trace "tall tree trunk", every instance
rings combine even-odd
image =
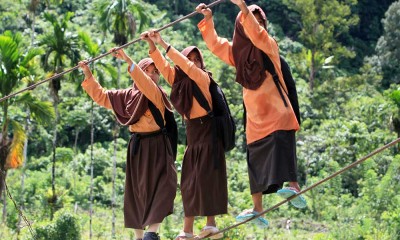
[[[79,138],[80,127],[76,127],[75,130],[76,131],[75,133],[74,148],[74,152],[76,156],[78,153],[77,143]],[[75,189],[76,183],[76,161],[73,161],[73,189]]]
[[[119,127],[117,121],[115,121],[114,131],[114,144],[113,163],[113,168],[112,187],[112,237],[114,240],[115,236],[115,226],[116,218],[115,214],[116,196],[115,184],[116,176],[116,166],[117,144],[117,140],[119,133]],[[118,58],[118,63],[117,61],[118,67],[117,85],[117,89],[119,89],[121,72],[121,62]]]
[[[1,181],[1,183],[3,191],[3,207],[2,218],[2,222],[4,223],[6,222],[7,214],[7,197],[5,183],[6,178],[7,174],[7,172],[8,171],[4,170],[1,175],[0,177]]]
[[[179,0],[174,0],[174,8],[175,14],[178,14],[179,8],[178,9],[179,5]]]
[[[94,103],[95,102],[91,101],[91,140],[90,159],[91,159],[90,164],[90,174],[91,178],[90,183],[90,239],[92,239],[92,224],[93,204],[93,187],[94,159],[93,151],[94,139]]]
[[[315,64],[315,51],[313,50],[311,50],[312,54],[311,52],[311,64],[310,68],[309,83],[309,87],[311,95],[313,93],[315,77],[315,71],[316,73]]]
[[[54,98],[54,109],[56,114],[54,130],[53,135],[53,144],[52,149],[53,147],[52,166],[52,196],[50,200],[49,201],[51,210],[50,220],[53,220],[57,199],[55,183],[55,179],[56,161],[56,157],[57,137],[57,127],[59,119],[58,104],[58,100]]]
[[[31,110],[27,109],[27,115],[25,121],[25,132],[27,136],[24,143],[23,158],[24,159],[23,164],[21,171],[21,187],[20,206],[20,210],[23,211],[24,209],[24,201],[25,203],[24,194],[24,187],[25,173],[25,169],[27,162],[28,141],[28,137],[30,133],[30,129],[29,125],[30,119],[30,111]],[[18,220],[17,231],[18,235],[20,232],[20,228],[22,220],[21,215],[18,215]]]
[[[8,134],[7,136],[8,128],[8,101],[7,99],[4,103],[3,108],[3,114],[4,112],[3,119],[3,125],[1,130],[0,141],[0,200],[2,196],[3,195],[4,200],[6,197],[6,195],[4,191],[5,189],[6,169],[5,170],[7,156],[8,154],[8,139],[7,141]]]
[[[34,46],[35,34],[35,12],[33,12],[32,15],[31,31],[31,46]]]
[[[112,185],[112,237],[114,240],[115,236],[115,228],[116,218],[115,214],[116,198],[115,182],[116,180],[116,168],[117,148],[117,141],[119,133],[119,127],[116,122],[114,128],[114,142],[113,161],[113,166]]]

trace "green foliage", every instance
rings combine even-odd
[[[47,101],[41,101],[38,99],[34,97],[29,93],[25,93],[19,96],[18,97],[17,103],[18,102],[25,105],[30,109],[31,115],[30,117],[39,124],[41,125],[45,125],[50,123],[55,117],[54,109],[52,107],[51,103]]]
[[[100,15],[99,22],[104,33],[108,31],[112,33],[114,36],[113,42],[118,45],[122,45],[128,42],[127,36],[134,36],[136,32],[136,21],[139,20],[139,33],[143,28],[147,23],[148,25],[149,20],[144,8],[143,7],[140,2],[135,2],[123,0],[115,0],[110,2],[108,1],[97,1],[96,3],[97,11]]]
[[[307,67],[309,70],[309,75],[308,77],[311,93],[318,84],[327,80],[320,76],[319,82],[314,81],[323,67],[326,59],[331,56],[335,56],[334,63],[338,63],[341,59],[352,58],[355,56],[353,51],[349,50],[337,40],[338,37],[348,32],[350,27],[358,23],[358,17],[351,12],[351,7],[357,3],[357,0],[353,0],[344,2],[338,1],[329,1],[329,2],[318,0],[311,1],[307,0],[294,1],[290,0],[286,0],[282,2],[289,8],[299,13],[297,21],[301,24],[301,29],[299,33],[299,37],[306,49],[302,51],[302,59],[308,59]]]
[[[52,239],[56,240],[67,239],[76,240],[81,239],[80,234],[80,227],[77,218],[73,215],[67,212],[57,215],[55,223],[49,224],[35,229],[35,233],[36,239],[44,239],[42,240]]]
[[[394,102],[399,109],[400,109],[400,90],[397,90],[393,91],[390,95],[390,97]]]
[[[376,49],[380,57],[381,63],[384,73],[384,78],[382,82],[383,87],[387,88],[393,83],[400,83],[400,70],[397,68],[400,64],[400,50],[397,48],[400,44],[400,34],[398,30],[400,26],[400,2],[396,0],[389,8],[385,14],[385,17],[382,21],[384,29],[384,34],[380,38],[377,44]]]
[[[293,1],[261,0],[256,3],[265,9],[270,23],[267,31],[278,40],[281,54],[285,56],[291,67],[297,86],[303,123],[297,135],[298,177],[303,188],[319,181],[394,139],[400,132],[396,126],[400,105],[398,86],[394,85],[382,93],[381,82],[396,83],[396,69],[388,71],[390,63],[394,66],[398,40],[394,7],[387,14],[383,23],[386,30],[376,49],[380,56],[373,56],[376,40],[383,34],[379,22],[390,1],[324,1]],[[75,70],[72,82],[63,77],[63,87],[60,91],[59,118],[56,154],[57,162],[55,200],[52,192],[51,173],[54,114],[47,88],[38,86],[30,92],[0,103],[8,109],[0,111],[0,125],[7,123],[5,116],[20,124],[19,129],[26,129],[29,135],[26,167],[8,172],[7,182],[12,195],[34,227],[39,239],[89,239],[89,211],[91,147],[91,101],[80,85],[83,78]],[[111,1],[60,1],[42,2],[33,9],[27,7],[29,0],[20,4],[15,1],[3,0],[0,4],[0,88],[2,96],[44,79],[43,72],[56,72],[75,66],[80,59],[98,56],[116,45],[114,36],[104,35],[99,18],[98,3],[109,7],[107,32],[128,27],[129,11],[139,24],[149,22],[133,34],[124,31],[127,39],[137,37],[142,30],[161,27],[176,19],[193,11],[199,1]],[[306,193],[308,208],[299,210],[287,203],[265,215],[270,222],[270,228],[261,230],[248,223],[224,233],[224,239],[395,239],[400,235],[399,159],[398,147],[388,150]],[[252,206],[246,162],[246,142],[243,125],[242,88],[235,81],[235,70],[212,55],[202,40],[196,25],[202,16],[198,15],[162,31],[163,37],[179,50],[191,44],[198,46],[204,54],[207,68],[224,90],[237,125],[237,137],[236,148],[226,154],[228,186],[228,214],[216,217],[217,225],[221,229],[235,224],[234,216]],[[114,118],[111,111],[94,104],[94,130],[93,161],[94,165],[92,226],[94,239],[110,239],[112,215],[111,206],[114,146],[113,139]],[[123,228],[123,201],[126,161],[126,149],[130,136],[127,128],[122,128],[117,142],[115,191],[116,235],[118,239],[134,239],[133,230]],[[0,239],[33,239],[28,229],[19,223],[18,214],[8,198],[6,222],[0,224]],[[227,1],[212,9],[217,30],[220,35],[231,39],[238,8]],[[181,195],[178,187],[173,213],[164,220],[160,230],[161,239],[173,239],[182,229],[184,215]],[[106,89],[117,88],[118,62],[109,56],[96,61],[92,68],[97,78]],[[176,165],[179,179],[185,147],[185,126],[181,124],[182,118],[176,114],[180,135]],[[140,42],[125,49],[135,62],[149,55],[147,43]],[[119,86],[130,87],[132,81],[122,64]],[[264,208],[270,207],[283,200],[271,194],[264,197]],[[317,71],[315,88],[311,92],[308,85],[312,63]],[[205,224],[205,217],[197,217],[195,223],[196,234]],[[56,210],[55,222],[47,221],[51,207]],[[36,45],[36,37],[44,48],[28,47],[29,43]],[[28,107],[30,115],[29,127],[24,127]],[[6,131],[9,142],[14,135],[10,126]],[[133,4],[131,8],[115,5],[123,2]],[[42,55],[44,66],[39,65],[36,55]],[[161,85],[169,92],[171,88],[162,80]],[[290,230],[285,229],[287,219],[291,220]],[[345,59],[357,52],[355,60]],[[361,23],[354,26],[358,17]],[[124,9],[125,14],[118,15]]]

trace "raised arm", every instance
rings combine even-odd
[[[271,57],[275,57],[279,56],[279,50],[276,41],[270,36],[265,28],[261,26],[253,14],[249,10],[246,4],[243,0],[230,0],[239,7],[241,11],[240,22],[242,25],[247,36],[256,47],[260,49]]]
[[[225,38],[219,37],[214,27],[214,24],[212,16],[212,12],[210,8],[206,8],[206,6],[203,2],[196,7],[196,11],[204,15],[204,19],[198,23],[198,27],[207,46],[210,51],[219,58],[227,64],[232,66],[236,66],[233,59],[232,48],[232,43]]]
[[[163,105],[162,95],[161,91],[155,82],[147,75],[144,72],[137,64],[133,62],[131,58],[127,56],[123,49],[115,50],[114,48],[110,50],[114,56],[125,61],[128,65],[128,71],[135,84],[140,91],[153,103],[154,103],[156,107],[160,109],[164,109],[164,103]]]
[[[198,67],[186,57],[169,44],[163,40],[160,34],[154,31],[150,31],[149,36],[153,41],[157,43],[164,48],[166,52],[168,57],[173,61],[175,65],[179,66],[188,76],[198,84],[201,89],[202,85],[209,87],[210,80],[207,72]]]
[[[141,34],[141,39],[147,41],[149,45],[149,55],[153,60],[157,68],[160,72],[169,85],[172,85],[174,81],[175,77],[175,70],[165,58],[161,53],[157,47],[156,47],[154,42],[149,36],[149,32],[147,31]]]
[[[108,109],[112,109],[111,103],[108,97],[105,89],[97,82],[88,66],[88,62],[85,60],[86,61],[81,61],[78,63],[82,70],[85,76],[85,78],[81,85],[83,88],[93,100],[94,101],[99,105]]]

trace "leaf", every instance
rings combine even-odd
[[[86,52],[89,53],[90,56],[93,57],[99,54],[99,47],[97,43],[93,42],[88,33],[84,32],[85,31],[80,31],[78,34],[79,38],[84,44],[84,46],[83,47]]]
[[[321,67],[324,69],[332,69],[336,67],[332,65],[331,65],[325,65]]]
[[[55,114],[54,109],[51,103],[51,102],[40,101],[39,99],[35,98],[29,93],[25,93],[18,98],[17,102],[20,103],[25,104],[30,110],[32,118],[38,122],[40,124],[47,124],[51,123],[54,119],[55,118]]]
[[[331,57],[326,58],[324,62],[324,66],[326,64],[328,64],[333,60],[334,56],[329,56]]]
[[[390,95],[390,99],[394,101],[396,105],[400,108],[400,90],[394,90]]]
[[[16,168],[22,165],[23,161],[23,154],[24,144],[26,139],[26,135],[24,130],[22,126],[17,122],[13,120],[11,120],[11,124],[13,129],[13,135],[11,144],[8,155],[7,156],[5,168],[7,169]]]

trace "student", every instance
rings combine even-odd
[[[157,85],[159,78],[159,72],[150,58],[146,58],[136,64],[128,57],[122,49],[118,50],[112,49],[113,55],[118,58],[125,60],[128,64],[128,71],[134,81],[133,85],[130,89],[116,90],[106,90],[96,81],[87,65],[87,61],[81,61],[79,64],[85,75],[85,79],[82,84],[83,88],[96,103],[108,109],[112,109],[119,123],[128,126],[132,134],[128,145],[124,199],[124,219],[126,228],[134,228],[136,240],[155,240],[160,239],[157,233],[160,225],[164,218],[173,213],[173,204],[176,193],[177,181],[177,175],[174,163],[173,153],[169,138],[163,133],[149,109],[149,104],[153,104],[164,117],[164,111],[170,111],[171,107],[165,92]],[[148,226],[147,232],[143,231]]]
[[[202,55],[200,51],[197,47],[193,46],[185,48],[181,53],[163,40],[159,33],[152,31],[142,33],[141,37],[148,42],[150,49],[149,53],[155,64],[168,83],[172,86],[171,95],[171,101],[175,109],[185,118],[186,128],[187,146],[183,160],[181,180],[181,191],[185,217],[183,229],[175,239],[194,239],[194,234],[193,227],[195,216],[207,216],[206,226],[202,229],[198,237],[202,238],[218,232],[215,220],[215,215],[227,214],[227,184],[226,165],[223,146],[220,139],[213,138],[213,119],[209,117],[207,113],[199,104],[193,95],[193,85],[196,84],[208,102],[209,106],[212,106],[212,102],[211,95],[209,91],[210,79],[210,73],[206,71]],[[169,63],[157,48],[154,43],[160,44],[165,50],[166,54],[174,63],[176,67],[171,67]],[[213,239],[218,239],[223,237],[222,232],[211,237]]]
[[[235,23],[235,30],[232,43],[224,38],[220,38],[215,31],[211,11],[204,3],[197,6],[196,10],[204,15],[204,19],[198,24],[200,30],[208,48],[223,61],[236,68],[236,82],[242,85],[244,102],[247,113],[246,121],[247,155],[247,160],[251,194],[254,205],[253,209],[244,210],[236,219],[240,222],[252,217],[263,211],[262,200],[263,194],[269,194],[277,192],[283,186],[284,182],[289,182],[290,188],[285,188],[279,191],[284,197],[288,197],[300,191],[297,179],[297,166],[295,138],[295,132],[300,128],[287,95],[287,90],[282,76],[278,46],[276,42],[268,33],[266,29],[267,20],[264,13],[260,7],[252,5],[248,8],[243,0],[230,0],[239,7],[241,11],[237,17]],[[264,69],[264,57],[270,57],[280,81],[275,83],[273,77]],[[261,216],[252,221],[260,227],[268,227],[268,221]],[[291,200],[298,207],[305,207],[305,201],[302,196]]]

